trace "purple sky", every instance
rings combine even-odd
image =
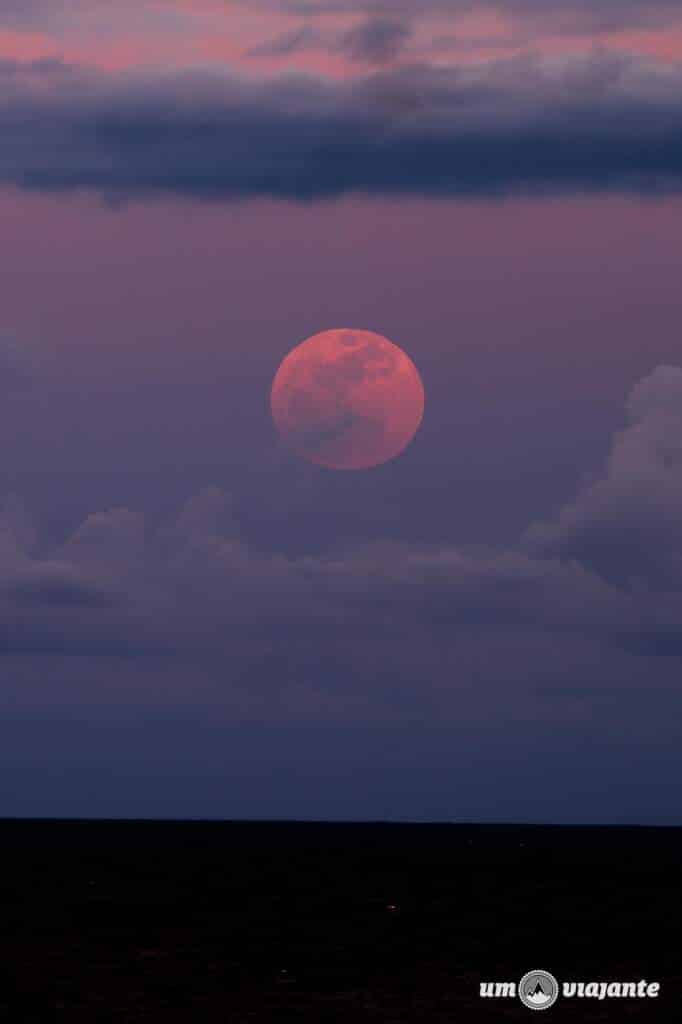
[[[77,25],[39,2],[10,5],[0,17],[0,72],[7,97],[0,119],[7,145],[0,161],[0,430],[3,478],[0,531],[4,778],[0,814],[679,822],[682,583],[682,390],[679,267],[679,75],[675,5],[624,3],[600,25],[581,1],[509,3],[505,19],[495,3],[394,5],[263,3],[260,15],[210,4],[117,4],[116,14],[85,0]],[[282,356],[311,333],[342,325],[377,331],[405,349],[419,367],[428,397],[423,427],[402,457],[371,471],[337,473],[300,461],[277,442],[267,398]],[[442,42],[457,21],[473,41],[465,57]],[[208,45],[224,22],[223,55]]]

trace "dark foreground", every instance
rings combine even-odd
[[[482,1000],[478,994],[481,980],[516,981],[530,969],[546,969],[565,981],[658,981],[662,988],[658,999],[559,999],[542,1021],[674,1021],[682,1018],[682,830],[387,825],[25,822],[0,822],[1,876],[0,1020],[18,1024],[48,1021],[90,1024],[146,1022],[298,1022],[322,1023],[532,1021],[533,1013],[514,999]]]

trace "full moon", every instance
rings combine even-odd
[[[371,331],[348,329],[334,329],[319,333],[300,343],[284,358],[274,378],[271,394],[271,406],[274,422],[285,444],[310,462],[338,470],[356,470],[374,467],[393,459],[407,447],[419,428],[424,413],[424,387],[415,365],[404,351],[384,337]]]

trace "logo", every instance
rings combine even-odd
[[[559,993],[559,986],[555,977],[547,972],[537,970],[529,972],[523,976],[518,987],[518,995],[524,1005],[532,1010],[543,1010],[552,1006],[557,1000]]]
[[[593,999],[602,1000],[614,998],[639,999],[660,997],[661,984],[657,982],[649,982],[645,979],[627,982],[609,981],[564,981],[561,987],[554,976],[545,971],[531,971],[524,975],[519,983],[498,981],[480,981],[480,998],[514,998],[519,997],[524,1006],[533,1010],[542,1010],[551,1007],[557,1000],[560,994],[567,999]]]

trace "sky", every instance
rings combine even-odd
[[[2,681],[0,815],[680,824],[682,615],[682,367],[678,224],[682,213],[682,10],[673,0],[363,0],[73,0],[5,0],[0,9],[0,466],[0,677]],[[285,354],[312,334],[338,326],[374,330],[403,348],[418,367],[427,397],[422,427],[402,455],[371,470],[337,472],[297,458],[276,434],[268,405],[272,380]]]

